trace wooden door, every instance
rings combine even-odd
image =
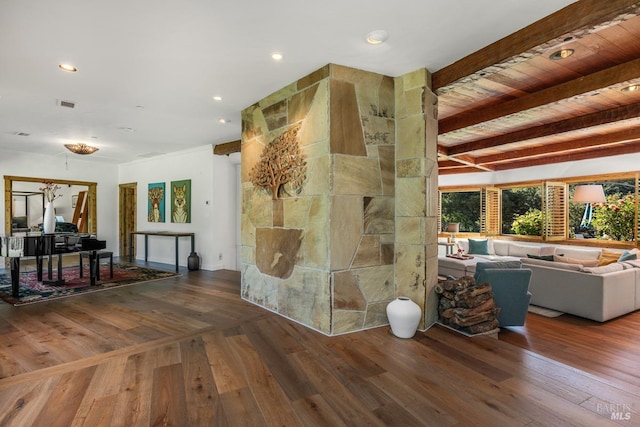
[[[136,231],[137,221],[136,223],[137,213],[137,183],[129,183],[119,185],[119,253],[121,258],[127,258],[131,255],[135,256],[135,251],[132,255],[129,245],[130,232]]]

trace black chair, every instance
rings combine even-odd
[[[113,278],[113,252],[109,251],[103,251],[99,250],[95,251],[96,263],[96,279],[100,281],[100,260],[109,258],[110,278]],[[85,259],[90,259],[93,251],[80,251],[79,254],[79,277],[83,277],[84,264],[83,261]]]

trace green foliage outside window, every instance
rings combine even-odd
[[[537,209],[530,209],[527,213],[517,216],[513,222],[511,228],[512,232],[518,235],[527,235],[540,236],[542,233],[543,216],[541,210]]]
[[[591,238],[622,241],[630,241],[634,240],[635,190],[635,179],[593,182],[585,182],[602,185],[607,199],[607,203],[593,204],[592,222],[586,224],[582,222],[588,204],[572,202],[575,187],[584,183],[577,183],[569,185],[570,192],[569,203],[569,238],[575,238],[577,234],[584,238]]]
[[[464,191],[462,192],[443,192],[441,195],[441,218],[443,230],[448,223],[460,223],[460,232],[480,232],[479,222],[480,218],[480,191]]]
[[[601,203],[593,204],[594,208],[592,225],[599,232],[599,238],[616,240],[621,241],[632,241],[634,238],[635,214],[635,199],[633,195],[629,194],[623,197],[619,193],[607,196],[607,203]]]
[[[514,222],[520,217],[536,210],[540,211],[542,205],[541,186],[534,186],[530,187],[525,187],[502,189],[502,234],[523,234],[540,236],[542,233],[542,225],[537,233],[519,233],[514,231],[512,227]],[[534,231],[530,227],[529,231]]]

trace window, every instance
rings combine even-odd
[[[480,190],[473,191],[447,191],[441,192],[440,199],[440,208],[441,226],[440,230],[443,231],[448,223],[460,223],[460,232],[480,232],[480,212],[481,208],[480,197]]]
[[[441,188],[439,209],[441,232],[450,222],[460,223],[460,232],[479,233],[483,235],[502,235],[536,237],[543,240],[590,239],[624,243],[638,242],[638,224],[640,220],[638,202],[640,172],[586,177],[568,178],[563,182],[544,181],[476,188]],[[606,203],[595,203],[573,202],[573,195],[577,185],[594,184],[602,185],[606,198]]]
[[[636,241],[637,235],[636,179],[599,180],[595,181],[573,183],[569,185],[569,194],[571,195],[569,203],[569,237],[578,239],[589,238],[620,241]],[[602,185],[606,199],[606,203],[593,203],[573,202],[573,195],[577,186],[587,184]]]
[[[536,186],[527,186],[507,188],[502,188],[501,193],[502,234],[508,234],[542,236],[542,190],[540,185]]]

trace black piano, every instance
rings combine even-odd
[[[1,255],[10,259],[12,290],[13,297],[18,298],[19,294],[20,257],[35,257],[36,263],[37,280],[48,284],[57,285],[65,284],[62,275],[62,254],[74,251],[67,245],[60,245],[59,241],[61,236],[54,234],[42,234],[28,235],[4,236],[0,239],[0,251]],[[74,250],[81,251],[89,251],[90,283],[91,287],[96,284],[97,251],[106,248],[106,241],[88,237],[82,237]],[[43,256],[49,256],[48,271],[48,281],[43,281]],[[58,254],[57,280],[53,280],[52,263],[52,256]]]

